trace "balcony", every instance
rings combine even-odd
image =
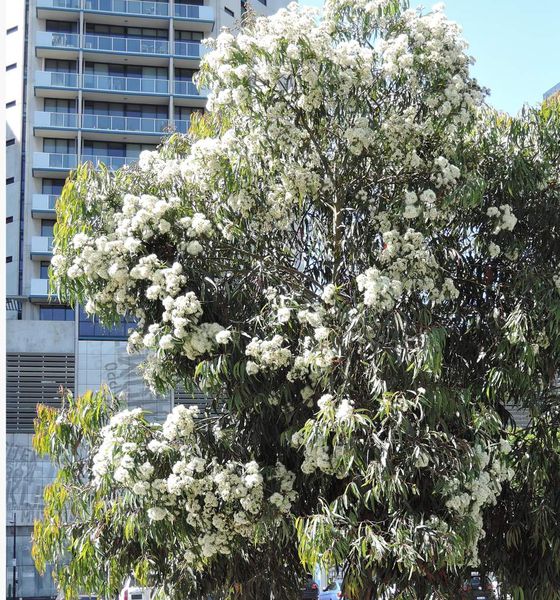
[[[97,168],[102,163],[111,171],[116,170],[126,165],[130,165],[138,161],[138,156],[108,156],[86,155],[85,154],[81,156],[81,163],[91,163]]]
[[[54,237],[48,236],[33,236],[31,239],[31,260],[43,260],[51,258],[53,253],[53,249]]]
[[[174,6],[174,17],[176,20],[175,26],[180,29],[185,29],[197,31],[203,31],[210,32],[213,28],[215,19],[214,10],[212,7],[176,3]]]
[[[207,47],[199,43],[176,41],[174,44],[174,49],[175,65],[179,67],[194,68],[198,68],[200,60],[209,50]]]
[[[37,71],[35,81],[35,95],[43,97],[65,98],[76,97],[79,85],[79,79],[77,73],[63,72]]]
[[[176,131],[185,134],[189,127],[189,120],[179,120],[171,122],[166,118],[152,118],[130,117],[110,115],[98,115],[84,114],[82,117],[82,131],[90,133],[99,134],[100,139],[106,138],[106,133],[112,133],[122,135],[146,136],[148,141],[152,141],[154,137],[161,138],[166,134]],[[91,139],[95,139],[96,136],[87,136]]]
[[[80,8],[80,0],[37,0],[37,17],[41,19],[56,19],[60,18],[60,11],[69,12],[77,12]]]
[[[62,174],[67,173],[71,170],[76,168],[77,164],[77,154],[67,154],[40,152],[36,152],[33,156],[33,176],[38,177],[49,177],[54,173]]]
[[[176,97],[177,104],[186,104],[180,101],[183,99],[188,100],[187,104],[191,106],[204,106],[206,102],[208,93],[206,89],[202,88],[199,90],[195,84],[191,81],[174,81],[174,93]]]
[[[94,92],[100,92],[95,96],[91,95],[92,98],[107,99],[108,95],[113,95],[117,94],[123,96],[129,94],[139,94],[148,95],[165,96],[169,94],[169,81],[166,79],[156,79],[127,77],[103,75],[83,74],[83,89]],[[124,100],[128,99],[123,97]]]
[[[33,278],[35,279],[31,279],[30,286],[30,292],[29,296],[31,301],[43,301],[49,298],[49,279],[37,279]],[[51,298],[56,300],[56,295],[52,294]]]
[[[130,16],[134,17],[134,25],[152,27],[156,25],[166,27],[169,21],[169,4],[166,2],[141,0],[85,0],[84,5],[84,9],[86,13],[94,13],[100,16],[104,22],[116,24],[122,24],[122,16]]]
[[[38,31],[36,34],[36,46],[35,51],[37,57],[56,58],[68,59],[77,58],[80,44],[80,36],[76,33],[62,33],[56,32]]]
[[[78,117],[77,113],[46,112],[38,111],[34,113],[34,135],[40,136],[61,137],[68,137],[67,131],[77,131],[78,127]]]
[[[90,54],[98,58],[98,54],[137,54],[143,57],[148,56],[153,56],[163,58],[169,58],[169,42],[166,40],[139,38],[131,38],[111,36],[107,36],[85,35],[83,39],[83,46],[86,59]]]
[[[56,215],[55,207],[58,196],[46,194],[34,194],[32,198],[32,216],[35,218],[42,218],[53,219]]]

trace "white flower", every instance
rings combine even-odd
[[[249,360],[246,365],[246,371],[248,375],[256,375],[259,371],[259,366],[254,362]]]
[[[277,319],[279,323],[287,323],[290,319],[291,314],[291,310],[286,307],[282,307],[278,309],[277,314]]]
[[[167,509],[159,507],[154,507],[149,509],[148,510],[148,516],[151,521],[159,521],[165,519],[169,514]]]
[[[193,255],[197,255],[201,253],[203,249],[202,245],[196,240],[191,240],[187,245],[186,249],[189,254]]]
[[[492,258],[493,258],[497,257],[500,253],[501,250],[499,245],[496,244],[492,242],[489,245],[489,253]]]
[[[224,344],[222,345],[228,344],[231,340],[231,335],[232,337],[231,331],[227,330],[224,329],[216,334],[215,338],[217,343],[220,344]]]

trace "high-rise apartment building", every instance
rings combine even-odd
[[[554,98],[560,98],[560,83],[558,83],[543,94],[543,100],[551,100]]]
[[[142,150],[155,148],[166,131],[186,132],[192,112],[203,110],[207,98],[192,82],[205,49],[200,40],[217,34],[223,26],[235,29],[248,3],[244,0],[6,0],[6,154],[7,388],[7,516],[8,595],[23,598],[50,598],[57,594],[49,573],[41,577],[32,565],[30,537],[34,519],[40,516],[43,488],[54,476],[52,465],[35,457],[31,444],[36,403],[57,404],[60,384],[78,393],[108,383],[116,392],[125,391],[130,405],[141,405],[153,411],[156,418],[165,414],[173,401],[187,401],[183,398],[153,398],[143,385],[136,366],[140,359],[126,355],[127,322],[107,331],[81,313],[48,298],[48,269],[52,251],[55,202],[70,171],[81,162],[104,163],[112,170],[135,161]],[[272,14],[288,2],[284,0],[253,0],[251,5],[257,14]],[[15,540],[16,587],[14,595],[12,557]]]

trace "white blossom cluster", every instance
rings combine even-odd
[[[423,235],[419,232],[409,228],[402,236],[398,230],[390,230],[383,234],[384,247],[382,252],[380,261],[382,269],[371,267],[356,278],[358,288],[363,294],[364,304],[380,312],[392,310],[404,292],[418,292],[428,294],[431,300],[436,303],[458,297],[458,291],[450,278],[442,278],[441,269],[428,247]]]
[[[485,536],[483,525],[483,509],[496,503],[498,497],[502,490],[503,482],[511,480],[514,474],[512,469],[507,465],[506,457],[511,450],[509,443],[505,440],[491,453],[489,449],[477,444],[474,449],[474,468],[470,469],[462,479],[456,478],[448,483],[446,506],[461,517],[469,517],[475,526],[476,534],[471,541],[470,551],[473,565],[476,565],[478,560],[477,547],[479,540]]]
[[[266,481],[261,468],[254,460],[243,464],[231,460],[220,464],[216,458],[206,458],[197,440],[196,425],[197,408],[177,405],[162,425],[146,423],[141,408],[117,413],[102,431],[102,440],[93,460],[94,486],[108,485],[129,493],[132,502],[144,511],[149,522],[167,521],[172,523],[177,518],[184,519],[194,533],[186,539],[181,540],[185,561],[192,565],[219,554],[230,554],[238,536],[249,539],[254,538],[256,523],[267,513],[271,516],[288,513],[297,496],[293,488],[295,475],[278,462]],[[267,495],[267,487],[274,491]],[[149,432],[150,442],[145,436]]]
[[[512,231],[517,223],[517,219],[513,213],[511,206],[507,204],[503,204],[498,207],[493,206],[487,209],[487,215],[495,221],[495,227],[493,233],[496,234],[503,230]]]

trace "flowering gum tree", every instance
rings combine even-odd
[[[179,384],[202,389],[213,399],[213,408],[203,419],[178,406],[163,425],[151,423],[141,410],[117,412],[104,391],[68,401],[60,411],[40,409],[35,447],[53,456],[63,468],[47,495],[45,519],[35,529],[35,555],[40,566],[54,561],[59,582],[69,594],[81,588],[113,596],[129,572],[173,598],[298,598],[300,563],[340,566],[344,573],[346,594],[352,598],[456,598],[466,569],[477,566],[493,571],[511,592],[537,599],[560,597],[560,453],[558,404],[553,385],[560,354],[559,158],[560,118],[557,106],[528,110],[515,119],[499,115],[484,105],[483,92],[469,73],[470,60],[458,28],[437,8],[427,14],[401,6],[396,0],[327,0],[323,18],[294,5],[270,18],[252,21],[237,37],[221,32],[202,64],[200,82],[211,90],[207,116],[195,122],[187,137],[173,136],[156,152],[143,152],[137,165],[112,173],[81,168],[70,178],[59,201],[53,269],[60,299],[81,304],[108,324],[127,314],[138,322],[128,341],[130,352],[149,352],[144,374],[152,388],[165,392]],[[534,420],[528,430],[515,429],[510,407],[526,408]]]

